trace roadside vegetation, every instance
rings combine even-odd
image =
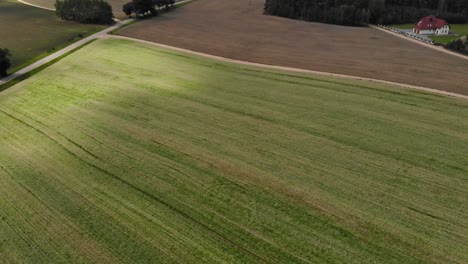
[[[128,16],[130,16],[134,13],[136,18],[141,18],[151,16],[155,16],[159,14],[159,10],[163,9],[167,10],[174,7],[175,0],[133,0],[125,4],[122,7],[123,12]]]
[[[353,81],[240,66],[187,55],[125,40],[106,39],[95,42],[11,88],[0,96],[0,228],[0,259],[18,263],[156,263],[256,263],[260,262],[281,263],[432,263],[467,262],[468,232],[465,225],[468,214],[466,209],[468,164],[465,155],[468,144],[468,103],[464,100],[359,81]]]
[[[10,50],[11,55],[10,59],[12,64],[10,72],[13,72],[24,66],[61,48],[70,44],[78,39],[82,38],[105,28],[99,25],[86,25],[58,20],[53,11],[45,10],[25,5],[15,1],[4,0],[0,0],[0,48],[6,48]]]
[[[452,41],[446,45],[446,48],[463,54],[468,55],[468,35],[466,36]]]
[[[10,58],[11,54],[9,50],[0,48],[0,77],[2,77],[7,76],[7,72],[10,67],[11,67],[11,63]]]

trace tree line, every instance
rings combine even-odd
[[[134,12],[137,18],[149,16],[154,16],[158,14],[160,9],[165,9],[167,10],[173,7],[175,3],[175,0],[133,0],[123,5],[123,11],[127,16],[131,16]]]
[[[56,10],[56,15],[62,19],[65,20],[88,24],[113,24],[113,15],[112,8],[106,1],[102,0],[56,0],[55,6]]]
[[[266,0],[265,5],[265,13],[278,16],[309,21],[352,26],[364,26],[369,23],[382,24],[395,24],[414,23],[423,17],[430,15],[436,15],[446,20],[450,23],[464,23],[468,22],[468,0]]]

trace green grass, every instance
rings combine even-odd
[[[434,41],[434,42],[442,44],[447,44],[454,40],[459,38],[466,37],[468,34],[468,24],[452,24],[451,27],[450,31],[455,33],[459,35],[460,36],[431,36],[431,37]]]
[[[450,31],[454,33],[460,35],[458,36],[429,36],[430,38],[434,40],[435,43],[443,44],[447,44],[452,41],[461,37],[464,37],[468,35],[468,24],[450,24],[451,27]],[[414,28],[414,24],[404,24],[400,25],[391,25],[391,27],[393,27],[403,29],[410,29]]]
[[[180,54],[125,40],[99,40],[76,52],[6,91],[0,98],[0,262],[27,263],[157,263],[161,262],[204,263],[224,262],[241,263],[273,262],[278,263],[388,263],[467,262],[468,232],[467,226],[468,172],[468,101],[370,83],[287,73],[235,65]]]
[[[25,5],[15,1],[5,0],[0,0],[0,48],[9,48],[12,54],[11,60],[13,65],[9,72],[13,72],[70,44],[80,38],[80,36],[84,37],[105,28],[104,26],[90,25],[83,25],[71,22],[60,21],[56,16],[54,12]]]

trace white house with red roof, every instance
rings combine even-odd
[[[448,35],[450,30],[450,25],[444,20],[443,20],[431,15],[423,18],[417,23],[413,29],[413,32],[417,34],[426,35]]]

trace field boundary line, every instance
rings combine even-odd
[[[26,5],[31,6],[42,9],[52,11],[56,11],[55,9],[51,8],[49,8],[33,4],[26,2],[22,0],[16,0],[19,2]]]
[[[444,47],[428,44],[405,36],[391,31],[385,29],[374,25],[369,25],[370,27],[387,33],[392,35],[406,40],[423,46],[429,48],[448,54],[467,60],[468,60],[468,56],[463,55],[443,48]]]
[[[418,90],[443,95],[460,98],[468,100],[468,96],[451,92],[425,87],[401,83],[371,78],[348,75],[318,71],[289,67],[264,64],[239,60],[218,56],[194,51],[158,43],[134,38],[117,35],[107,35],[102,38],[109,38],[124,39],[134,41],[151,45],[180,52],[212,59],[232,63],[263,68],[286,71],[300,73],[312,74],[321,76],[330,77],[349,79],[353,80],[364,81],[395,86],[403,88]]]

